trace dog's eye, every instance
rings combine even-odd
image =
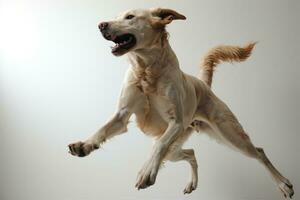
[[[134,15],[128,15],[124,18],[128,20],[129,20],[135,17]]]

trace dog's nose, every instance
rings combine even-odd
[[[101,31],[106,30],[104,29],[108,29],[107,28],[109,24],[110,23],[104,22],[103,22],[98,25],[98,26],[100,30]]]

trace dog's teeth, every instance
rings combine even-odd
[[[118,42],[115,46],[113,46],[109,47],[113,50],[117,49],[119,46]]]

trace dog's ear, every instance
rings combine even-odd
[[[185,16],[171,9],[157,8],[151,10],[151,15],[152,13],[153,18],[151,21],[151,25],[156,28],[161,28],[170,23],[174,20],[185,20],[186,18]]]

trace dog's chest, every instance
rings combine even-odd
[[[157,92],[157,82],[160,75],[160,70],[156,67],[151,66],[147,67],[139,65],[133,68],[133,69],[135,77],[135,83],[138,88],[145,94],[149,94]]]
[[[166,129],[168,125],[168,122],[172,114],[173,107],[165,97],[153,94],[146,95],[147,98],[147,102],[142,111],[138,113],[136,113],[136,117],[137,123],[139,127],[145,134],[153,136],[158,137],[162,135]]]

